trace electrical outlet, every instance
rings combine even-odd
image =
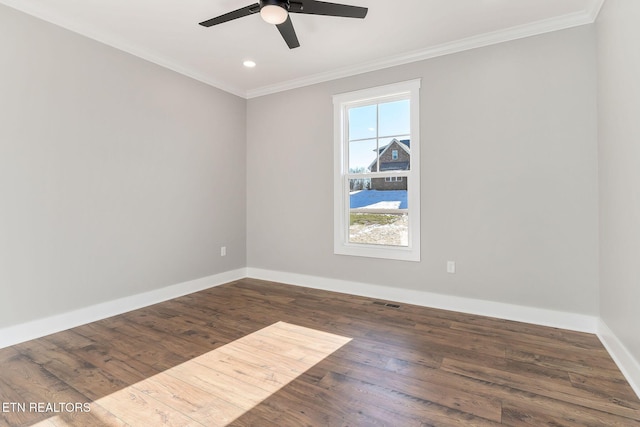
[[[455,274],[456,270],[456,265],[455,261],[447,261],[447,273],[451,274]]]
[[[220,256],[224,257],[225,255],[226,257],[226,248],[227,250],[226,246],[222,246],[220,249]]]

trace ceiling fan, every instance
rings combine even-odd
[[[365,18],[369,8],[311,0],[261,0],[257,3],[199,23],[200,26],[209,27],[253,14],[260,13],[261,17],[268,23],[276,25],[280,33],[290,49],[299,47],[300,45],[289,14],[294,13],[319,15],[356,18]]]

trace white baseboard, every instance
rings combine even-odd
[[[324,290],[363,296],[389,301],[401,302],[435,308],[504,319],[589,333],[596,334],[636,394],[640,397],[640,364],[616,336],[599,317],[488,301],[432,293],[328,278],[253,268],[247,268],[247,276],[253,278]]]
[[[581,332],[596,333],[598,317],[593,316],[504,303],[439,294],[422,291],[390,287],[343,280],[253,268],[247,268],[247,277],[277,282],[380,299],[454,311],[559,328]]]
[[[498,318],[596,334],[620,369],[636,394],[640,397],[640,364],[602,320],[594,316],[488,301],[364,283],[255,268],[242,268],[103,303],[61,314],[0,329],[0,349],[6,347],[96,321],[213,287],[247,277],[386,300]]]
[[[629,383],[636,394],[640,399],[640,362],[634,358],[628,350],[601,318],[599,320],[597,334],[600,340]]]
[[[246,269],[242,268],[193,280],[147,292],[102,303],[72,311],[0,329],[0,348],[6,347],[96,321],[137,309],[223,284],[246,277]]]

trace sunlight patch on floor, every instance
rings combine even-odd
[[[45,420],[35,425],[40,427],[49,426],[92,425],[96,423],[107,426],[135,425],[225,426],[260,403],[350,341],[349,338],[283,322],[279,322],[267,327],[110,395],[100,398],[91,404],[91,412],[83,414],[74,414],[71,424],[58,416]]]

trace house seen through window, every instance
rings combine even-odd
[[[335,160],[334,195],[335,233],[334,252],[338,254],[355,255],[408,260],[419,260],[419,122],[418,101],[419,81],[411,81],[334,96],[335,128]]]

